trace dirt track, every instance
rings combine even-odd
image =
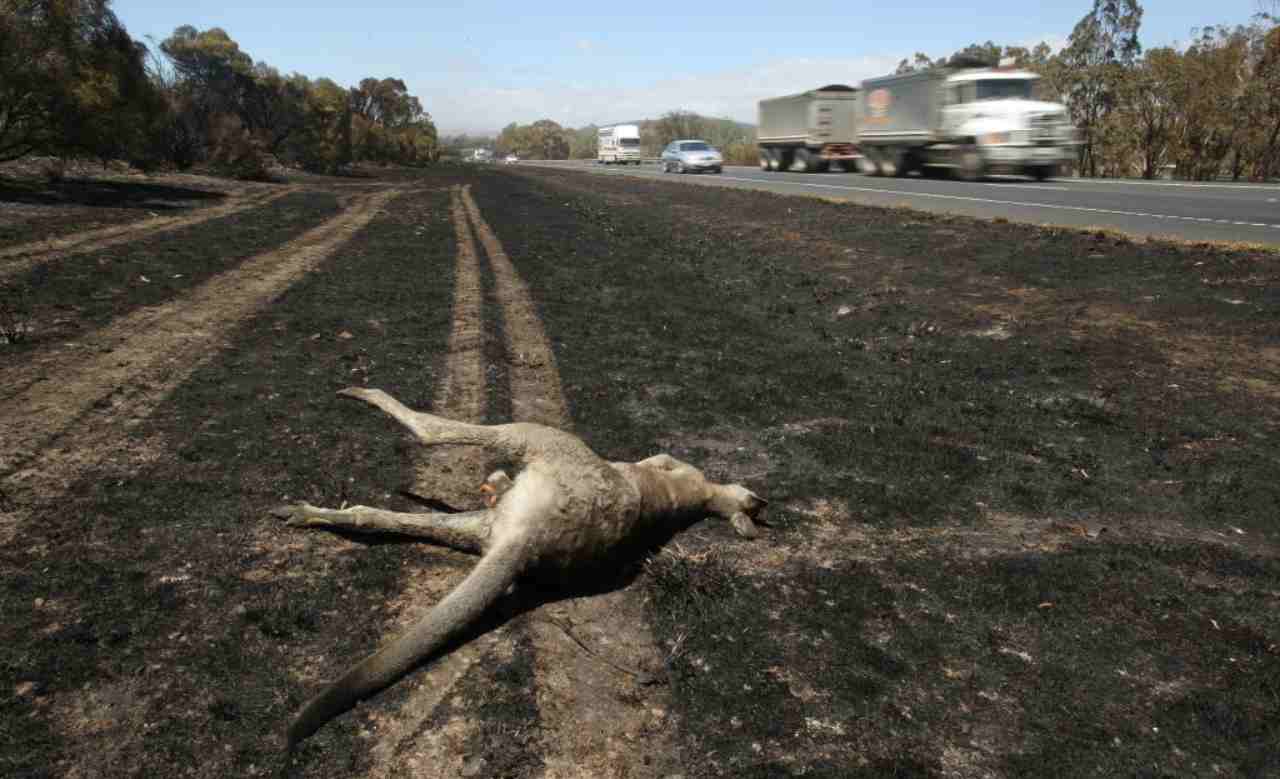
[[[191,214],[179,216],[158,216],[147,220],[111,226],[45,239],[32,243],[0,248],[0,282],[4,282],[56,257],[70,253],[88,253],[100,251],[119,244],[191,226],[212,219],[235,215],[249,210],[267,205],[297,190],[295,185],[256,189],[225,204],[207,207]]]
[[[622,777],[652,753],[667,754],[670,748],[658,744],[669,701],[656,690],[624,701],[615,691],[634,683],[624,668],[659,668],[662,662],[635,593],[622,591],[544,606],[540,613],[452,652],[420,675],[395,713],[375,718],[378,736],[372,775],[452,778],[468,771],[480,776],[499,769],[518,745],[484,734],[489,724],[460,713],[429,729],[425,727],[462,679],[495,657],[511,658],[526,641],[532,653],[541,756],[546,777]],[[451,213],[458,245],[453,310],[444,375],[437,386],[433,411],[452,418],[481,422],[496,418],[487,410],[485,341],[496,334],[485,334],[479,243],[494,281],[492,302],[498,307],[510,380],[512,419],[571,428],[552,350],[526,286],[472,197],[467,186],[452,189]],[[483,453],[463,446],[422,452],[415,459],[415,491],[458,507],[473,507],[478,488],[490,465]],[[406,572],[406,589],[392,607],[401,614],[397,631],[414,622],[457,582],[421,568]],[[469,755],[458,745],[477,740],[486,744],[486,754]],[[465,696],[463,706],[478,706],[481,701]]]
[[[93,460],[82,453],[111,451],[112,440],[102,434],[105,421],[136,423],[204,360],[213,355],[234,326],[288,287],[374,217],[399,191],[390,190],[358,200],[347,212],[276,251],[261,256],[228,273],[215,278],[170,304],[142,310],[57,351],[36,355],[29,363],[6,372],[0,392],[6,403],[0,421],[0,471],[13,486],[32,479],[74,480]],[[109,410],[97,419],[84,417],[92,408]]]

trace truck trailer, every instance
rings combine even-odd
[[[785,171],[794,168],[803,171],[816,172],[826,170],[831,164],[839,164],[847,170],[853,170],[858,157],[856,143],[857,88],[840,84],[833,84],[805,92],[759,101],[757,140],[761,170]]]
[[[597,163],[611,164],[625,164],[632,163],[639,165],[643,162],[639,127],[634,124],[621,124],[598,128]]]
[[[864,170],[871,174],[901,176],[916,170],[924,174],[949,170],[962,179],[977,180],[989,173],[1027,174],[1041,180],[1056,175],[1061,165],[1074,157],[1075,134],[1064,105],[1031,99],[1036,73],[1014,69],[1002,63],[1001,67],[941,68],[864,80],[858,114],[858,141]]]

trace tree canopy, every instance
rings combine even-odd
[[[355,161],[420,164],[437,159],[439,152],[435,126],[419,101],[399,78],[366,78],[350,90],[326,78],[313,79],[301,74],[284,75],[264,62],[255,62],[224,29],[180,26],[153,51],[133,40],[110,9],[110,0],[0,0],[0,162],[34,154],[122,158],[144,166],[169,165],[185,168],[201,162],[246,177],[264,176],[270,158],[311,169],[331,171]]]

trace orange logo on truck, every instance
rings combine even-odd
[[[887,89],[881,88],[870,92],[867,98],[867,103],[871,117],[882,118],[886,116],[892,103],[892,93]]]

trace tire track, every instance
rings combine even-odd
[[[534,640],[537,702],[546,779],[571,779],[587,776],[604,779],[666,774],[678,767],[668,763],[672,756],[667,729],[671,704],[665,688],[640,687],[635,678],[620,673],[617,666],[655,670],[663,668],[662,656],[646,622],[641,599],[623,589],[549,604],[539,610],[546,618],[532,620],[530,630]],[[571,430],[571,421],[554,354],[529,290],[473,199],[468,185],[463,187],[462,198],[473,227],[488,256],[495,278],[496,294],[501,306],[510,371],[513,421],[531,421]],[[593,648],[600,657],[588,656],[566,635],[568,631]]]
[[[445,698],[470,671],[503,643],[498,632],[491,632],[448,653],[411,676],[406,700],[392,711],[374,709],[371,717],[379,735],[372,748],[373,776],[455,777],[461,774],[463,756],[459,747],[479,724],[471,718],[453,717],[436,728],[431,723]],[[451,215],[457,247],[451,321],[443,377],[433,394],[432,411],[451,418],[479,423],[486,420],[487,398],[485,347],[487,337],[483,315],[484,294],[479,254],[467,222],[458,187],[451,188]],[[457,446],[444,449],[418,449],[414,464],[414,491],[421,496],[437,499],[456,507],[477,507],[478,488],[484,478],[487,458],[482,448]],[[403,589],[389,606],[398,615],[391,633],[398,633],[417,621],[459,582],[462,575],[440,575],[427,560],[403,572]],[[468,568],[474,563],[470,555],[441,549],[439,553],[465,559]]]
[[[328,257],[402,190],[389,189],[358,199],[345,212],[276,249],[256,256],[164,304],[139,310],[82,338],[77,349],[48,354],[5,372],[0,388],[19,386],[0,410],[0,488],[20,503],[32,498],[49,499],[98,463],[124,456],[128,430],[147,418],[166,397],[200,365],[221,350],[236,324],[253,314]],[[6,539],[5,524],[17,527],[11,513],[9,522],[0,525],[0,543]]]
[[[143,221],[110,226],[0,249],[0,284],[63,255],[94,252],[130,241],[196,225],[209,220],[233,215],[268,204],[300,189],[296,184],[273,189],[262,190],[217,206],[210,206],[185,215],[157,217]]]

